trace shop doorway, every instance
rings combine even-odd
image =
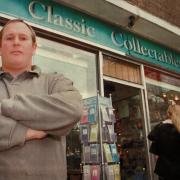
[[[125,85],[115,82],[104,80],[104,96],[109,97],[111,93],[113,108],[114,106],[115,117],[116,115],[115,131],[117,134],[117,145],[118,151],[120,158],[120,164],[121,180],[147,180],[147,165],[146,154],[147,150],[146,145],[146,140],[143,115],[141,93],[140,89],[130,86]]]

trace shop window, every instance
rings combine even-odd
[[[169,104],[173,102],[179,104],[180,100],[180,83],[179,78],[174,77],[157,71],[153,70],[149,68],[145,68],[146,82],[147,92],[149,108],[150,117],[151,125],[153,126],[157,123],[166,119],[166,112]]]
[[[74,82],[74,86],[78,89],[83,97],[84,98],[90,97],[96,95],[97,91],[96,72],[96,55],[92,53],[79,49],[62,44],[42,38],[38,38],[38,48],[35,56],[33,59],[33,63],[41,67],[43,72],[61,73],[63,74]],[[67,158],[68,174],[68,178],[76,177],[81,177],[80,162],[81,164],[81,145],[79,135],[79,124],[77,124],[70,133],[67,137]]]
[[[69,46],[42,38],[38,38],[38,48],[35,56],[33,60],[33,63],[41,67],[42,71],[44,72],[61,73],[72,80],[74,82],[74,86],[79,90],[83,97],[84,98],[90,97],[96,95],[97,90],[96,73],[96,55],[92,53],[82,50]]]

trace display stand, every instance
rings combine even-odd
[[[116,133],[114,132],[114,128],[115,118],[112,105],[111,97],[109,98],[103,97],[98,95],[96,96],[84,99],[84,115],[80,123],[80,137],[82,145],[82,162],[83,180],[121,180],[120,173],[120,168],[119,155],[117,151],[116,142]]]

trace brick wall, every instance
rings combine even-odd
[[[125,0],[128,2],[133,5],[135,5],[142,9],[143,9],[148,12],[169,22],[172,24],[176,25],[176,26],[180,27],[180,0]]]

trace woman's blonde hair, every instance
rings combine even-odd
[[[168,108],[167,113],[168,119],[169,117],[172,121],[172,122],[179,132],[180,132],[180,105],[176,104],[172,105],[171,104]]]

